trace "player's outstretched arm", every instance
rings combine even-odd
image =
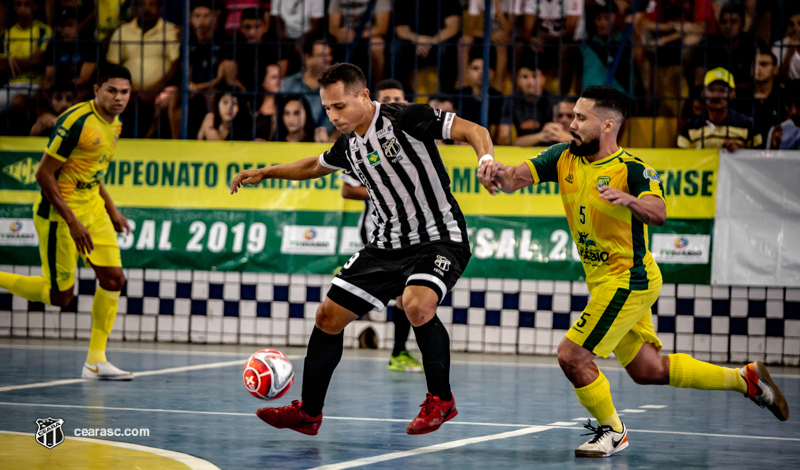
[[[477,156],[480,158],[486,155],[494,156],[493,143],[489,131],[485,128],[473,122],[460,118],[456,116],[451,127],[450,137],[455,140],[469,143],[475,151]]]
[[[94,248],[91,236],[85,227],[76,217],[64,200],[60,192],[55,174],[64,166],[64,162],[44,153],[35,175],[37,181],[46,197],[68,225],[72,237],[76,244],[76,248],[80,254],[90,254]]]
[[[500,191],[510,193],[534,183],[532,173],[525,162],[513,167],[505,165],[497,161],[487,159],[481,162],[478,171],[478,178],[482,185],[493,195]]]
[[[266,179],[308,180],[325,176],[337,171],[321,165],[319,161],[319,157],[315,156],[302,159],[295,162],[287,163],[263,168],[244,170],[238,173],[232,182],[230,190],[231,194],[237,193],[239,187],[245,185],[255,185]]]

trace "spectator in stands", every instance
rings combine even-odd
[[[745,20],[745,13],[743,5],[735,3],[725,3],[722,8],[719,16],[718,33],[708,35],[707,41],[703,44],[706,52],[695,54],[693,66],[696,85],[700,83],[705,70],[722,67],[728,70],[732,73],[737,86],[737,94],[741,97],[743,92],[752,86],[752,64],[756,49],[755,37],[743,31]]]
[[[277,37],[274,32],[267,33],[263,26],[263,20],[258,10],[253,8],[242,11],[239,31],[233,44],[229,47],[222,67],[226,76],[235,76],[237,85],[251,94],[249,101],[255,103],[266,73],[267,67],[272,64],[279,64],[283,77],[288,68],[288,48],[276,46]]]
[[[214,111],[206,115],[197,136],[197,140],[230,140],[247,141],[252,140],[252,121],[247,101],[243,102],[240,109],[240,102],[237,96],[229,92],[219,92],[216,98],[214,106]]]
[[[256,116],[256,130],[255,139],[261,141],[270,141],[274,140],[277,126],[277,119],[279,104],[278,98],[280,93],[281,83],[280,69],[277,64],[267,65],[267,70],[262,87],[264,91],[264,96],[262,100]]]
[[[484,63],[482,49],[474,48],[470,53],[466,77],[467,86],[458,89],[454,96],[458,116],[469,121],[479,123],[481,122],[481,108],[484,97],[482,89],[483,71]],[[489,106],[488,129],[494,142],[498,141],[504,97],[502,93],[493,87],[489,87],[488,94]],[[489,76],[491,82],[496,66],[496,57],[495,53],[490,53]]]
[[[544,90],[545,76],[542,70],[536,64],[534,60],[529,60],[521,64],[516,74],[516,93],[505,100],[498,132],[497,145],[512,145],[512,124],[517,132],[513,145],[524,147],[540,145],[545,139],[549,140],[549,133],[543,132],[543,127],[548,124],[559,125],[552,122],[553,114],[554,96]]]
[[[122,137],[145,137],[154,121],[154,114],[157,110],[156,101],[163,90],[171,84],[179,68],[180,39],[179,28],[161,17],[161,0],[137,0],[138,12],[137,18],[123,25],[112,34],[106,58],[109,63],[122,65],[131,71],[133,92],[130,103],[120,117],[125,124],[122,131]]]
[[[42,75],[42,65],[45,51],[52,36],[51,28],[34,17],[38,4],[33,0],[14,0],[13,7],[18,22],[0,33],[0,44],[3,48],[0,53],[0,82],[5,85],[0,91],[0,114],[12,107],[19,112],[25,112],[29,96],[33,95],[38,88]]]
[[[512,42],[513,30],[518,17],[522,17],[523,0],[493,0],[491,15],[491,42],[494,47],[497,58],[497,66],[492,86],[501,91],[505,88],[505,82],[508,74],[509,62],[509,48]],[[462,44],[460,62],[461,76],[463,78],[469,52],[473,46],[480,47],[483,41],[483,28],[485,0],[468,0],[467,13],[464,17],[464,34],[462,38]]]
[[[50,42],[44,55],[43,62],[46,67],[42,85],[43,89],[48,89],[57,81],[71,81],[75,86],[77,101],[87,101],[92,95],[92,86],[98,59],[98,45],[92,41],[80,40],[80,34],[77,19],[77,10],[70,8],[61,9],[57,16],[56,25],[56,35]]]
[[[457,74],[457,42],[461,31],[462,9],[459,0],[410,0],[396,10],[396,40],[394,62],[394,76],[403,83],[404,89],[417,90],[416,83],[412,84],[420,67],[433,66],[438,68],[438,92],[451,93],[455,90]]]
[[[579,89],[584,89],[590,86],[607,85],[629,95],[633,93],[632,86],[631,51],[629,42],[623,44],[624,39],[622,31],[617,20],[618,10],[615,3],[611,3],[607,6],[596,6],[591,9],[588,16],[593,22],[593,34],[580,49],[582,54],[583,71]],[[612,67],[616,67],[613,76],[609,77]],[[623,48],[622,53],[618,51]],[[610,83],[606,82],[611,78]]]
[[[785,37],[779,41],[776,41],[773,46],[773,52],[779,60],[781,67],[781,76],[783,81],[800,79],[800,11],[789,16]]]
[[[316,142],[326,142],[330,135],[334,133],[335,128],[329,120],[321,102],[318,79],[319,75],[331,65],[332,54],[331,47],[323,40],[317,40],[303,44],[303,67],[299,72],[284,79],[281,88],[281,93],[294,94],[301,94],[308,102],[311,107],[313,121],[316,128]]]
[[[560,70],[559,94],[569,94],[573,76],[577,71],[574,66],[580,59],[580,53],[576,42],[585,38],[585,28],[581,27],[584,14],[584,0],[527,0],[524,6],[523,36],[537,54],[537,59],[544,70],[556,72]]]
[[[276,140],[284,142],[315,142],[315,126],[311,116],[311,109],[309,104],[305,98],[301,95],[293,95],[284,99],[280,113],[279,111],[280,118],[276,135]]]
[[[347,55],[348,47],[351,51],[349,62],[359,66],[365,73],[369,84],[377,83],[383,80],[385,65],[385,40],[389,30],[392,5],[392,0],[331,0],[328,9],[328,26],[330,34],[337,42],[334,48],[334,56],[337,62],[344,62]],[[362,18],[372,3],[372,10],[369,18]],[[355,37],[361,25],[360,37]]]
[[[320,35],[321,30],[320,23],[325,14],[325,7],[324,0],[272,0],[271,13],[277,29],[278,36],[282,39],[298,43],[305,43]]]
[[[769,149],[800,149],[800,80],[796,80],[789,82],[786,86],[786,91],[784,101],[788,119],[770,129],[767,141]]]
[[[97,0],[94,12],[96,16],[95,19],[96,28],[95,33],[95,39],[106,44],[114,32],[120,26],[122,18],[128,18],[133,4],[133,0]],[[91,5],[91,1],[83,3]]]
[[[405,95],[402,85],[398,80],[391,79],[387,79],[378,83],[375,87],[376,101],[384,104],[397,102],[406,103],[408,102]]]
[[[780,122],[782,110],[779,98],[781,94],[780,86],[776,78],[780,71],[775,55],[766,47],[762,47],[757,54],[752,74],[753,86],[741,94],[737,88],[737,98],[732,105],[737,111],[753,118],[756,132],[762,136],[762,148],[768,142],[766,138],[770,128]]]
[[[270,16],[271,0],[214,0],[214,3],[222,4],[224,3],[226,15],[224,24],[224,28],[226,36],[231,38],[235,37],[240,28],[240,24],[242,20],[242,15],[245,10],[256,9],[260,14],[261,23],[258,25],[263,29],[262,34],[267,33],[271,28],[271,20]]]
[[[45,94],[45,104],[44,109],[39,110],[39,114],[37,119],[30,131],[30,136],[50,136],[55,126],[58,117],[68,109],[74,105],[76,101],[75,87],[72,81],[68,80],[61,80],[56,82]]]
[[[755,132],[753,119],[729,108],[729,100],[735,97],[735,81],[730,72],[722,68],[717,68],[707,72],[704,79],[704,86],[703,95],[705,103],[705,109],[703,113],[692,118],[685,125],[678,138],[678,148],[724,148],[731,152],[743,148],[753,148],[759,146],[762,142],[762,136]]]
[[[561,98],[554,107],[554,118],[553,122],[545,124],[542,130],[543,136],[542,142],[539,143],[540,146],[550,146],[557,143],[570,142],[572,138],[570,127],[575,118],[574,108],[577,101],[577,97],[572,95],[568,95]]]

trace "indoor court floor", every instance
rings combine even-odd
[[[133,382],[95,382],[78,379],[85,356],[86,341],[0,339],[0,469],[66,468],[338,469],[362,467],[370,469],[452,469],[589,468],[593,469],[696,468],[798,468],[800,464],[800,427],[792,423],[800,418],[800,368],[769,367],[772,376],[787,398],[792,416],[784,423],[737,393],[635,385],[614,360],[599,362],[611,385],[617,411],[629,429],[629,449],[606,459],[575,459],[573,449],[588,439],[582,426],[588,417],[553,357],[453,353],[450,379],[460,414],[434,433],[412,436],[404,432],[425,396],[424,374],[387,371],[388,351],[346,349],[330,388],[319,435],[306,436],[293,431],[273,429],[253,414],[260,406],[282,406],[299,397],[305,348],[279,348],[294,362],[296,384],[282,399],[267,402],[250,396],[241,381],[242,364],[258,347],[184,344],[109,343],[108,357],[114,364],[138,374]],[[37,419],[62,419],[65,441],[49,450],[35,441]],[[149,436],[77,438],[74,432],[89,428],[147,429]]]

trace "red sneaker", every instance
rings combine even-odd
[[[407,427],[407,434],[423,434],[432,432],[440,428],[443,423],[450,420],[458,414],[453,396],[449,401],[443,401],[437,396],[427,393],[425,401],[419,406],[422,408],[418,415]]]
[[[256,413],[258,417],[275,428],[289,428],[298,432],[309,435],[317,435],[324,414],[320,413],[317,417],[312,417],[302,410],[302,401],[294,400],[290,405],[282,407],[266,407],[258,409]]]

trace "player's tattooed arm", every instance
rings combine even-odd
[[[661,198],[651,194],[647,194],[639,198],[618,189],[607,186],[599,188],[600,197],[616,205],[622,205],[628,208],[637,219],[645,224],[653,226],[660,226],[664,224],[667,216],[665,203]]]
[[[326,176],[336,171],[336,169],[329,168],[322,165],[318,156],[301,159],[294,162],[261,168],[245,170],[239,172],[232,182],[230,189],[231,194],[238,192],[239,187],[246,185],[255,185],[266,179],[308,180]]]

